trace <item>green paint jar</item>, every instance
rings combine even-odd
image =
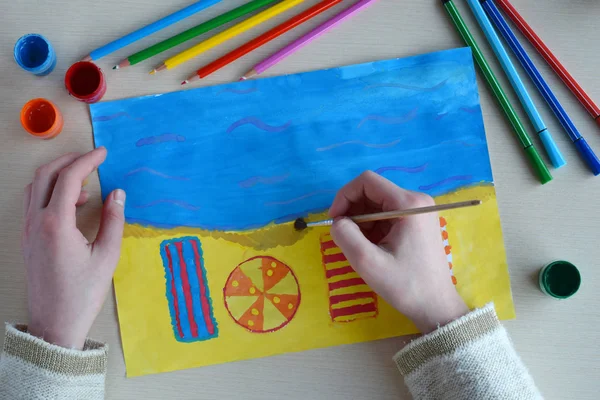
[[[539,285],[542,292],[554,298],[561,299],[566,299],[574,295],[580,287],[581,283],[581,276],[577,268],[569,262],[565,261],[554,261],[540,270],[539,277]]]

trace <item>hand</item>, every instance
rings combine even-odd
[[[100,147],[82,156],[74,153],[67,154],[37,169],[33,183],[25,187],[24,204],[24,223],[22,247],[27,272],[29,315],[30,319],[29,333],[50,343],[69,348],[82,349],[91,326],[101,309],[110,286],[113,273],[119,258],[124,222],[124,211],[125,193],[121,190],[115,190],[105,200],[100,228],[95,243],[89,243],[76,226],[76,207],[85,203],[88,198],[87,192],[82,190],[83,181],[106,159],[106,148]]]
[[[359,226],[349,219],[339,217],[431,206],[435,204],[431,196],[402,189],[379,175],[368,170],[339,191],[329,211],[331,217],[336,218],[331,230],[332,237],[355,269],[369,286],[397,310],[411,319],[422,333],[428,333],[467,313],[468,309],[456,291],[451,281],[441,235],[438,214],[434,213],[411,216],[400,219],[364,223]]]

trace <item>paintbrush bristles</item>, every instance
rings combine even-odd
[[[305,220],[303,218],[299,218],[295,221],[294,226],[295,230],[300,231],[301,231],[307,228],[307,224]]]
[[[386,212],[348,217],[356,223],[372,222],[377,221],[393,219],[414,215],[436,212],[455,209],[476,206],[482,204],[482,200],[472,200],[462,202],[446,204],[403,210]],[[334,220],[332,219],[307,223],[304,219],[300,218],[295,221],[294,227],[299,231],[303,230],[310,227],[329,226],[333,224]]]

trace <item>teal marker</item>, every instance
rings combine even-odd
[[[508,78],[528,116],[532,124],[539,136],[549,156],[554,167],[559,168],[567,164],[552,137],[533,102],[522,81],[486,14],[479,1],[480,0],[467,0],[469,5]]]

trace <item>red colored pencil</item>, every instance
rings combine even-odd
[[[501,7],[527,38],[566,85],[600,126],[600,109],[583,89],[575,79],[562,64],[514,7],[508,0],[496,0]]]
[[[196,80],[204,78],[227,65],[274,39],[293,29],[303,23],[341,2],[343,0],[325,0],[312,7],[254,39],[248,42],[242,46],[198,70],[195,74],[181,83],[183,85]]]

